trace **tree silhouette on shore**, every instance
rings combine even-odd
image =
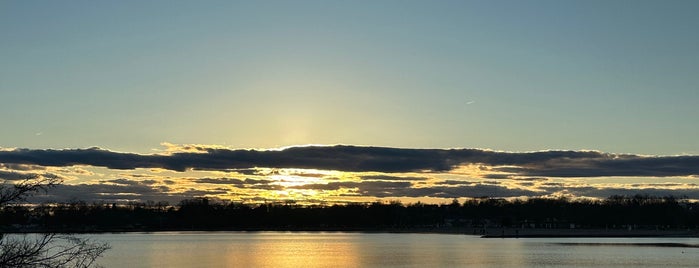
[[[102,255],[110,246],[105,243],[100,243],[68,234],[45,233],[35,234],[10,234],[0,233],[0,268],[11,267],[15,268],[34,267],[52,267],[56,268],[69,267],[84,268],[93,266],[96,259]],[[60,179],[53,177],[34,177],[12,183],[5,179],[0,186],[0,208],[4,208],[13,203],[24,201],[27,197],[39,192],[43,192],[60,183]]]
[[[699,228],[699,203],[673,197],[635,196],[614,196],[601,200],[582,199],[578,200],[542,198],[532,198],[525,200],[509,200],[494,198],[474,198],[461,203],[456,200],[448,204],[428,204],[424,203],[404,204],[398,201],[325,205],[300,205],[285,203],[247,204],[231,202],[214,201],[203,197],[183,200],[174,206],[163,202],[152,202],[119,204],[75,202],[60,204],[46,204],[32,206],[5,206],[0,213],[1,228],[7,228],[22,232],[48,231],[53,232],[163,231],[180,230],[365,230],[369,231],[418,229],[423,230],[445,230],[451,228],[459,228],[470,233],[470,229],[493,228],[569,229],[572,225],[577,229],[644,229],[648,230],[689,229]]]

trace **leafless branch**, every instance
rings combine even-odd
[[[40,192],[45,192],[50,188],[54,187],[62,182],[62,180],[55,176],[49,176],[46,175],[42,176],[37,176],[29,177],[18,182],[11,183],[10,181],[1,179],[3,184],[0,184],[0,208],[8,204],[8,203],[24,201],[28,197]]]
[[[21,268],[38,267],[65,268],[69,267],[84,268],[91,267],[97,258],[110,248],[108,244],[95,242],[87,239],[65,234],[19,234],[7,235],[0,232],[0,268]],[[63,181],[55,176],[35,176],[19,181],[11,182],[0,178],[0,209],[11,203],[25,201],[27,197],[40,192],[45,192]]]
[[[73,267],[84,268],[89,267],[95,263],[93,262],[111,247],[105,243],[99,243],[69,235],[49,234],[38,234],[32,235],[20,234],[16,234],[0,240],[0,267],[16,267],[20,268],[27,267]]]

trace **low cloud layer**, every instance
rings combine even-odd
[[[645,156],[625,154],[613,154],[591,151],[549,151],[516,153],[471,149],[409,149],[377,147],[341,146],[330,146],[294,147],[282,150],[238,150],[215,148],[203,148],[196,152],[179,152],[168,154],[155,154],[147,155],[117,152],[97,148],[54,150],[41,150],[19,149],[0,151],[0,162],[8,165],[19,164],[23,165],[60,166],[84,165],[116,169],[158,168],[176,171],[197,170],[246,170],[257,167],[318,169],[357,172],[383,172],[388,173],[411,172],[446,172],[464,165],[483,165],[492,167],[495,171],[520,176],[576,177],[622,176],[684,176],[699,175],[699,156]]]
[[[95,148],[84,149],[40,150],[20,149],[0,150],[0,180],[3,187],[22,179],[39,176],[55,176],[63,179],[64,183],[44,194],[33,197],[36,202],[78,200],[107,202],[164,201],[175,203],[183,199],[204,196],[239,202],[262,202],[278,200],[369,201],[377,199],[444,200],[467,197],[525,197],[558,196],[603,198],[613,195],[627,195],[644,194],[660,196],[673,195],[699,199],[699,156],[649,156],[582,151],[501,152],[475,149],[408,149],[379,147],[335,146],[294,147],[281,150],[239,150],[203,146],[179,148],[171,146],[166,153],[148,155],[118,152]]]

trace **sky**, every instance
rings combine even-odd
[[[326,200],[358,200],[391,199],[436,201],[441,198],[547,196],[600,197],[636,193],[692,195],[697,189],[699,144],[699,75],[698,1],[92,1],[0,1],[0,176],[11,182],[28,175],[56,175],[65,180],[52,199],[73,198],[123,200],[168,199],[208,196],[239,201],[259,199]],[[491,159],[439,157],[408,159],[401,155],[454,148],[492,153]],[[332,161],[344,160],[346,165],[335,165],[297,154],[296,148],[310,148]],[[250,148],[267,160],[239,157]],[[287,147],[284,160],[266,156]],[[541,162],[508,162],[512,155]],[[539,158],[541,152],[559,152],[557,157]],[[372,167],[356,169],[353,160]],[[224,158],[228,164],[210,164]],[[420,168],[395,169],[406,165]],[[578,156],[593,152],[598,156]]]

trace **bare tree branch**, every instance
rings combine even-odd
[[[102,243],[94,242],[88,239],[83,239],[70,235],[48,234],[16,234],[0,241],[0,267],[16,267],[20,268],[27,267],[77,267],[84,268],[92,266],[97,258],[110,248],[106,243]]]
[[[84,268],[91,267],[97,258],[111,247],[105,243],[100,243],[66,234],[19,234],[7,235],[0,232],[0,268],[12,267],[17,268],[42,267],[59,268],[69,267]],[[3,178],[0,187],[0,209],[11,203],[26,201],[26,198],[40,192],[45,192],[63,181],[55,176],[33,176],[20,181],[11,183]]]
[[[29,177],[18,182],[10,183],[10,181],[2,179],[2,184],[0,184],[0,208],[8,204],[8,203],[24,201],[28,197],[40,192],[45,192],[50,188],[54,187],[62,182],[62,180],[55,176],[35,176]]]

